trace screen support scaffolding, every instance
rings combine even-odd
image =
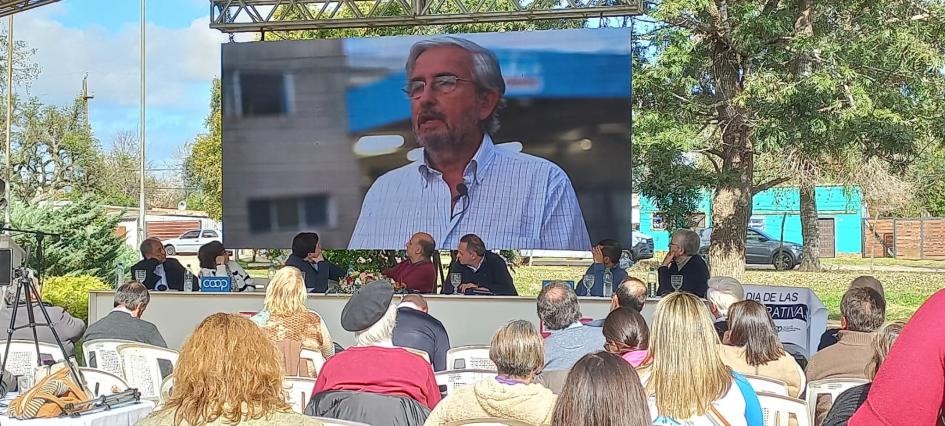
[[[58,2],[60,0],[0,0],[0,17],[3,17],[52,3]]]

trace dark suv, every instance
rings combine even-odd
[[[748,228],[747,233],[745,254],[746,264],[771,264],[778,270],[790,270],[800,263],[803,245],[791,242],[782,241],[756,228]],[[711,238],[712,228],[707,228],[699,232],[701,241],[700,253],[703,257],[707,256]]]

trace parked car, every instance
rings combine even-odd
[[[207,229],[197,229],[187,231],[176,238],[163,241],[167,255],[175,255],[181,253],[196,253],[201,246],[212,241],[223,241],[219,231]]]
[[[631,247],[629,248],[630,258],[633,262],[637,262],[641,260],[653,258],[654,254],[654,242],[652,237],[637,230],[631,231]]]
[[[748,228],[745,249],[746,264],[771,264],[778,270],[791,270],[800,263],[803,245],[792,242],[782,241],[757,228]],[[701,245],[699,253],[705,257],[708,253],[711,237],[712,228],[706,228],[700,232]]]

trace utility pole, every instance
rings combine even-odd
[[[146,22],[146,0],[140,0],[140,129],[139,152],[140,162],[139,169],[140,175],[139,198],[138,239],[139,246],[147,237],[145,186],[146,174],[146,142],[145,119],[146,91],[146,74],[145,70],[146,60],[145,42]]]
[[[11,138],[12,116],[13,112],[12,103],[13,81],[13,51],[14,47],[13,38],[13,15],[9,15],[8,18],[6,80],[6,117],[5,140],[5,169],[4,192],[5,205],[4,206],[4,223],[6,228],[12,227],[10,210],[12,201],[10,188],[12,176],[12,145]],[[8,236],[11,231],[5,231]]]
[[[86,125],[86,130],[90,132],[89,102],[87,102],[95,97],[89,94],[88,89],[88,73],[86,73],[83,78],[82,85],[82,98],[83,102]]]

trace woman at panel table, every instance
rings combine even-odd
[[[231,291],[255,291],[254,281],[237,262],[229,258],[229,254],[221,242],[216,241],[212,241],[198,248],[198,258],[200,265],[200,277],[232,277],[232,283]]]

